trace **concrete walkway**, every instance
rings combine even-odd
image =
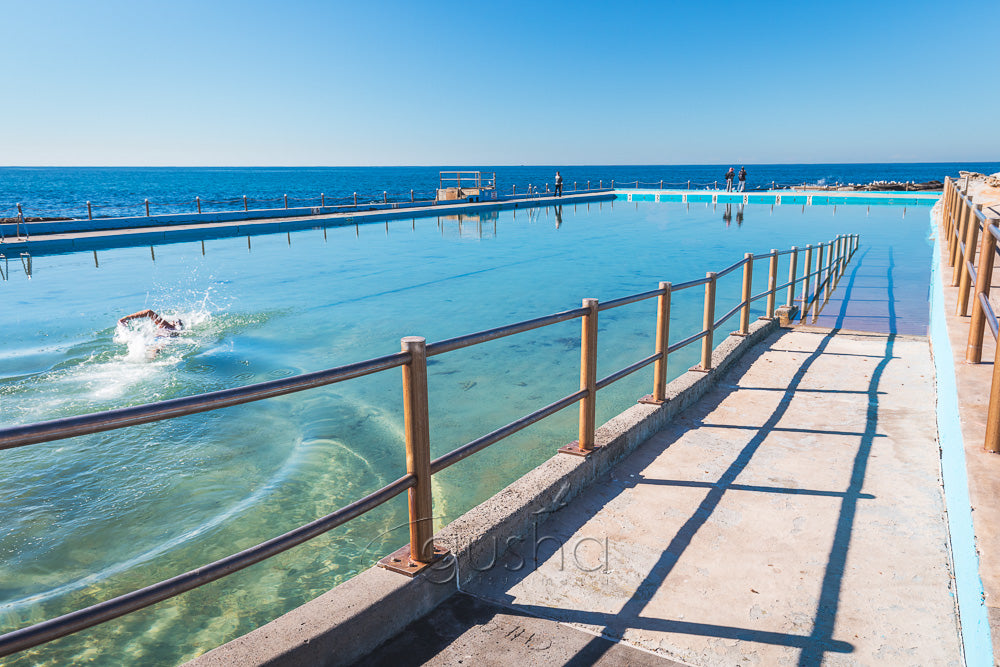
[[[955,607],[935,419],[934,371],[927,338],[800,329],[780,331],[740,359],[715,388],[639,448],[606,477],[550,516],[532,542],[520,543],[464,590],[503,617],[539,618],[559,633],[573,628],[581,637],[557,656],[523,652],[517,660],[531,664],[644,664],[650,654],[692,665],[964,664]],[[437,632],[437,646],[423,646],[422,661],[434,664],[490,664],[497,651],[488,612],[466,615],[464,631]],[[413,626],[364,662],[391,661],[422,629]],[[641,650],[642,659],[611,652],[611,648]],[[423,635],[434,635],[424,618]]]

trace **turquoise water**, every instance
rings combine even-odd
[[[0,425],[9,426],[225,388],[340,365],[397,351],[402,336],[419,335],[433,341],[576,307],[585,296],[606,300],[655,288],[659,280],[685,282],[753,253],[823,242],[839,234],[860,233],[861,249],[844,282],[871,313],[851,320],[851,328],[879,328],[891,305],[901,333],[926,331],[931,247],[926,239],[927,211],[889,207],[720,206],[620,202],[501,212],[480,218],[430,218],[237,239],[35,257],[30,278],[17,262],[0,286],[6,314],[0,355]],[[135,428],[0,452],[7,479],[0,500],[4,528],[0,538],[0,629],[7,631],[156,582],[287,531],[371,492],[404,473],[400,373],[396,370],[314,391]],[[84,660],[174,663],[193,657],[291,609],[366,567],[407,540],[405,499],[399,498],[374,512],[293,551],[168,602],[22,654],[13,664],[56,664]],[[435,457],[576,390],[579,376],[579,321],[573,321],[430,359],[431,445]],[[576,410],[571,408],[435,476],[435,512],[440,526],[483,500],[575,438]],[[651,300],[600,314],[599,378],[652,353],[656,303]],[[179,337],[152,341],[150,331],[116,331],[118,317],[148,307],[190,325]],[[597,419],[605,421],[651,390],[651,368],[600,392]],[[672,341],[700,330],[703,293],[699,287],[673,295]],[[739,271],[719,281],[719,314],[738,300]],[[671,378],[698,362],[696,345],[671,356]],[[847,306],[837,303],[818,323],[842,325]],[[766,288],[766,263],[757,263],[755,293]],[[163,347],[149,359],[149,344]],[[734,318],[719,333],[737,328]],[[784,257],[778,276],[788,276]]]

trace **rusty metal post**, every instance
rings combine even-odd
[[[952,251],[954,243],[954,233],[957,223],[957,218],[959,210],[960,192],[956,183],[952,182],[950,202],[948,208],[948,216],[946,220],[948,245],[947,246],[949,253]]]
[[[965,238],[967,231],[967,225],[972,209],[970,203],[961,197],[959,204],[959,217],[957,221],[956,233],[952,235],[955,241],[952,250],[950,260],[950,265],[952,269],[951,286],[958,286],[959,282],[959,274],[962,252],[961,243]]]
[[[201,207],[200,196],[196,196],[196,200],[197,210],[198,214],[201,214]]]
[[[584,299],[582,305],[590,311],[582,317],[581,334],[581,360],[580,389],[587,389],[588,395],[581,400],[579,415],[579,437],[578,446],[581,451],[588,452],[593,450],[596,413],[596,382],[598,315],[598,299]]]
[[[145,213],[146,217],[150,217],[150,210],[148,198],[144,200],[145,208]]]
[[[813,316],[814,320],[818,316],[819,308],[819,296],[821,292],[823,274],[824,254],[826,244],[820,243],[817,247],[817,255],[815,271],[816,275],[815,280],[815,286],[812,297],[813,303]]]
[[[325,207],[325,193],[321,193],[321,207]]]
[[[966,360],[972,363],[980,363],[982,359],[982,345],[984,337],[986,324],[986,317],[979,299],[979,293],[989,297],[994,265],[996,246],[996,239],[989,230],[990,225],[1000,225],[1000,218],[992,218],[987,220],[984,226],[979,253],[976,281],[973,295],[972,310],[967,347]]]
[[[353,203],[356,208],[357,206],[357,192],[354,192],[353,195]]]
[[[996,346],[986,423],[986,432],[984,446],[985,451],[992,453],[1000,452],[1000,340]]]
[[[948,232],[948,245],[949,259],[952,258],[955,248],[955,244],[956,234],[962,212],[962,190],[956,186],[953,189],[952,203],[949,211]]]
[[[975,255],[979,229],[978,213],[982,210],[982,203],[974,205],[972,214],[965,238],[965,251],[961,259],[961,270],[959,278],[959,288],[957,301],[956,314],[963,317],[968,315],[968,298],[972,281],[968,266],[975,261]]]
[[[946,235],[949,228],[949,224],[953,191],[952,182],[950,177],[946,176],[944,181],[942,202],[941,225]]]
[[[800,318],[800,322],[804,322],[809,301],[809,288],[812,280],[811,273],[813,250],[812,244],[807,244],[804,264],[803,269],[804,270],[801,302]]]
[[[845,237],[842,235],[837,235],[836,240],[834,267],[834,274],[836,278],[838,282],[842,272],[843,248],[843,244]]]
[[[774,319],[777,281],[778,257],[778,250],[772,249],[770,255],[768,285],[768,295],[766,301],[766,317],[769,319]]]
[[[247,211],[248,211],[248,207],[247,196],[245,195],[243,195],[244,210]]]
[[[786,302],[786,306],[790,308],[793,307],[797,281],[797,259],[799,250],[797,246],[793,246],[791,249],[790,258],[790,264],[788,281],[789,283]]]
[[[744,258],[743,277],[741,297],[742,305],[740,316],[740,321],[738,335],[748,335],[750,313],[750,303],[752,292],[753,253],[745,253]]]
[[[835,242],[832,241],[827,244],[826,251],[825,287],[825,299],[828,300],[831,293],[832,285],[832,262]]]
[[[712,366],[712,360],[714,325],[714,317],[717,273],[709,271],[706,275],[708,281],[705,286],[705,298],[703,322],[703,329],[706,333],[702,340],[702,350],[700,370],[707,371],[711,370]]]
[[[643,398],[640,402],[646,403],[661,404],[665,401],[665,389],[667,382],[667,378],[669,343],[669,330],[672,286],[670,282],[659,282],[659,288],[663,292],[658,296],[657,307],[656,344],[656,353],[658,357],[654,365],[654,385],[652,394]]]
[[[558,452],[582,456],[588,456],[594,449],[595,434],[597,381],[596,373],[597,357],[597,337],[598,299],[583,299],[582,305],[588,312],[582,317],[581,336],[580,390],[586,390],[586,395],[580,399],[578,433],[578,440],[560,448]]]
[[[91,203],[90,201],[87,201],[88,219],[88,220],[92,220],[92,216]]]
[[[407,473],[416,476],[416,485],[408,490],[409,510],[410,556],[412,560],[424,563],[432,561],[434,556],[433,539],[432,487],[431,483],[429,419],[426,360],[426,340],[422,337],[413,336],[401,338],[401,350],[410,354],[410,361],[402,367]]]

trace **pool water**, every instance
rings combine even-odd
[[[5,314],[0,342],[0,426],[10,426],[226,388],[327,368],[395,352],[402,336],[423,335],[429,342],[577,307],[586,296],[606,300],[704,276],[752,253],[828,241],[838,234],[861,234],[861,247],[817,325],[847,328],[925,334],[931,257],[927,208],[791,206],[629,203],[617,201],[444,218],[427,218],[250,237],[33,257],[30,278],[21,263],[8,263],[0,289]],[[308,392],[155,424],[0,452],[6,478],[0,498],[0,631],[8,631],[154,583],[278,535],[372,492],[405,472],[400,372],[395,370]],[[79,661],[180,663],[252,629],[356,574],[407,541],[405,497],[400,497],[370,514],[288,553],[153,607],[18,655],[12,664],[62,664]],[[578,389],[580,322],[576,320],[429,359],[432,454],[438,456]],[[435,515],[442,526],[538,464],[575,437],[577,411],[571,407],[434,477]],[[655,299],[600,315],[598,378],[654,352]],[[614,416],[652,388],[652,367],[600,391],[597,423]],[[676,341],[700,330],[704,292],[696,287],[673,296],[671,339]],[[142,325],[119,329],[116,319],[145,307],[186,323],[179,337],[159,338]],[[739,300],[740,271],[720,280],[717,316]],[[670,377],[675,377],[699,360],[698,344],[670,356]],[[766,262],[757,262],[754,292],[766,288]],[[716,340],[739,325],[735,318],[722,326]],[[787,280],[787,256],[779,267],[779,283]]]

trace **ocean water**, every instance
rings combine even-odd
[[[840,288],[864,293],[869,313],[852,320],[846,306],[833,302],[818,324],[878,329],[891,308],[897,332],[920,333],[926,329],[930,254],[927,209],[747,205],[734,214],[723,206],[617,202],[422,219],[233,239],[35,257],[30,276],[16,263],[1,283],[5,332],[0,342],[0,427],[221,389],[334,366],[397,351],[400,337],[419,334],[433,341],[576,307],[584,297],[610,299],[703,276],[751,253],[824,242],[839,234],[860,233],[862,246]],[[0,537],[0,631],[12,630],[156,582],[273,537],[369,493],[404,473],[400,375],[394,370],[317,390],[157,424],[0,452],[7,479],[0,503],[5,528]],[[179,663],[258,626],[359,572],[407,540],[405,499],[401,499],[286,554],[169,601],[19,655],[11,664]],[[579,322],[573,321],[433,358],[429,365],[432,453],[437,456],[576,390],[579,371]],[[436,523],[441,526],[495,492],[575,438],[576,411],[571,407],[434,477]],[[655,302],[649,301],[600,314],[598,376],[604,376],[653,352]],[[604,389],[598,396],[598,420],[605,421],[651,390],[651,368]],[[695,288],[673,295],[672,341],[700,330],[703,292]],[[181,336],[157,339],[147,327],[116,327],[119,316],[147,307],[188,324]],[[738,301],[741,276],[737,271],[719,282],[719,313]],[[697,344],[671,356],[671,378],[698,362]],[[755,293],[766,287],[765,263],[757,264]]]
[[[88,200],[94,216],[143,215],[148,198],[152,215],[196,210],[195,196],[200,197],[203,211],[242,209],[244,194],[250,207],[281,208],[287,194],[290,206],[319,206],[321,192],[329,203],[348,203],[357,192],[359,201],[381,201],[384,193],[391,200],[409,200],[411,188],[415,197],[433,198],[440,170],[479,170],[495,174],[500,192],[525,192],[529,184],[543,189],[552,182],[556,168],[562,172],[565,190],[602,183],[663,185],[698,189],[724,182],[724,174],[730,165],[598,166],[405,167],[227,168],[0,167],[0,218],[14,216],[19,202],[27,217],[86,217]],[[798,165],[747,165],[749,190],[805,184],[865,183],[880,180],[923,182],[957,176],[960,169],[992,174],[1000,170],[1000,162],[982,163],[832,164]]]

